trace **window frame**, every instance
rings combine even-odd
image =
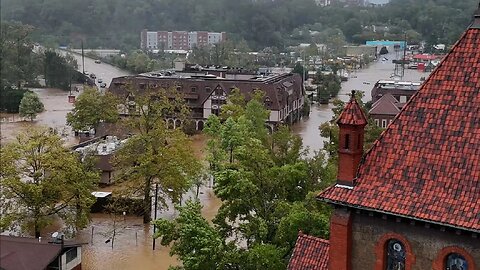
[[[412,250],[412,246],[406,237],[400,234],[394,233],[386,233],[379,238],[375,247],[375,253],[376,257],[375,266],[374,270],[385,270],[387,265],[386,263],[387,253],[387,245],[390,240],[395,239],[399,241],[404,245],[405,249],[405,270],[412,270],[412,267],[415,263],[416,257]]]
[[[464,249],[460,247],[456,246],[449,246],[444,248],[439,251],[437,256],[433,263],[432,268],[434,270],[442,270],[446,269],[446,265],[448,256],[453,253],[455,253],[461,255],[467,262],[468,266],[468,270],[473,269],[477,269],[477,267],[475,263],[475,261],[470,253]]]

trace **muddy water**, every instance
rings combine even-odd
[[[348,101],[351,90],[359,90],[364,92],[364,96],[362,100],[366,102],[371,100],[371,89],[378,80],[389,80],[394,70],[394,66],[391,61],[395,56],[392,54],[386,56],[390,61],[379,61],[372,64],[367,68],[351,74],[348,81],[342,83],[342,87],[337,97],[343,101]],[[305,147],[307,147],[311,150],[310,155],[311,155],[313,151],[322,149],[324,141],[328,139],[320,137],[318,128],[323,123],[332,119],[333,114],[331,110],[333,106],[330,104],[326,105],[314,104],[311,108],[310,118],[306,118],[295,124],[292,127],[293,132],[301,136]],[[428,77],[429,73],[420,72],[416,70],[405,70],[405,75],[403,80],[419,82],[421,77]]]
[[[34,92],[37,93],[45,108],[45,111],[37,115],[36,119],[32,122],[30,121],[26,121],[17,114],[2,114],[0,125],[1,135],[1,142],[2,144],[15,138],[18,133],[25,132],[34,127],[43,126],[54,128],[64,139],[67,145],[73,145],[78,141],[71,134],[71,128],[66,125],[66,114],[73,109],[73,105],[67,101],[69,93],[65,91],[57,89],[46,89],[33,89]],[[80,93],[75,92],[74,95],[78,95]]]
[[[169,248],[161,246],[157,241],[156,250],[152,251],[152,226],[142,224],[142,219],[135,217],[116,217],[114,224],[114,217],[103,214],[94,214],[89,227],[79,233],[78,239],[84,243],[82,254],[82,263],[83,269],[152,269],[167,270],[169,265],[178,265],[177,259],[169,256]],[[40,96],[45,105],[47,111],[39,115],[36,122],[32,123],[18,121],[18,114],[14,121],[12,116],[1,123],[2,143],[13,138],[19,131],[26,130],[35,125],[46,125],[57,128],[60,132],[65,126],[65,115],[73,106],[66,101],[68,93],[58,90],[50,90],[35,90]],[[369,101],[371,97],[371,89],[376,81],[382,79],[389,79],[394,67],[390,61],[373,63],[369,68],[354,73],[352,78],[342,84],[342,88],[339,94],[340,99],[346,101],[351,90],[360,90],[365,92],[364,101]],[[320,137],[318,128],[320,124],[332,119],[331,104],[326,105],[314,104],[311,109],[310,117],[295,124],[292,128],[293,132],[301,136],[305,146],[312,151],[322,149],[325,138]],[[203,205],[202,215],[210,221],[218,211],[221,201],[215,197],[211,188],[207,185],[201,189],[200,198]],[[205,158],[205,137],[201,135],[192,136],[193,150],[198,157]],[[91,64],[88,71],[96,71],[105,78],[124,75],[95,69],[108,67],[107,63],[102,65]],[[416,81],[428,75],[414,70],[407,70],[404,80],[411,80]],[[156,213],[161,217],[169,219],[175,218],[178,213],[170,209]],[[114,227],[115,229],[115,236],[112,249],[112,240]],[[109,238],[111,242],[105,243]]]
[[[82,269],[123,269],[127,270],[146,269],[150,269],[167,270],[169,265],[179,265],[177,259],[169,255],[170,247],[162,247],[158,240],[154,251],[152,247],[152,236],[153,230],[152,226],[143,224],[142,218],[134,217],[111,216],[106,214],[94,214],[90,226],[79,234],[78,239],[86,244],[83,248],[82,257]],[[203,206],[202,214],[209,222],[215,216],[221,203],[219,199],[215,197],[211,189],[207,187],[201,189],[199,198]],[[176,217],[179,213],[170,209],[166,211],[158,211],[158,217],[172,219]],[[115,228],[115,236],[112,247],[113,232]],[[93,228],[93,238],[92,235],[92,226]]]

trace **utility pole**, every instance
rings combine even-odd
[[[406,58],[407,36],[406,32],[405,31],[404,38],[404,48],[403,52],[402,67],[402,80],[405,74],[405,64]]]
[[[83,39],[81,41],[82,59],[82,64],[83,74],[85,74],[84,54]]]
[[[158,196],[158,183],[156,183],[155,186],[155,195],[154,212],[154,220],[158,219],[157,218],[157,208],[158,202],[157,204]],[[155,250],[156,240],[157,239],[153,238],[153,250]],[[153,232],[155,235],[156,231],[156,226],[154,222],[154,230]]]

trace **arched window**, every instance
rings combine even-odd
[[[466,259],[461,255],[457,253],[450,253],[446,258],[445,270],[468,270],[468,264]]]
[[[390,239],[387,243],[386,248],[386,270],[405,270],[406,254],[406,252],[404,244],[398,240],[394,239]]]

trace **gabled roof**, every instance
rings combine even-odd
[[[410,218],[476,232],[480,232],[480,17],[476,16],[474,23],[463,35],[433,73],[374,144],[371,150],[367,153],[359,167],[356,185],[351,190],[334,185],[319,195],[321,199],[336,204]]]
[[[352,96],[349,102],[346,104],[344,109],[340,115],[337,121],[338,124],[349,125],[365,125],[367,124],[367,120],[363,111],[355,98],[355,93],[356,92],[352,91]]]
[[[60,255],[62,251],[62,246],[59,244],[48,243],[48,239],[41,242],[34,238],[16,237],[6,236],[0,235],[0,268],[10,270],[10,269],[27,270],[41,270],[46,269],[48,265]],[[72,247],[81,245],[74,243],[65,244],[65,246]]]
[[[368,114],[394,115],[393,116],[397,115],[400,111],[399,107],[399,103],[397,99],[393,96],[391,94],[387,93],[374,103],[373,104],[371,109]]]
[[[329,249],[329,241],[319,238],[307,235],[301,232],[300,231],[291,257],[288,266],[288,270],[324,270],[328,269]]]

